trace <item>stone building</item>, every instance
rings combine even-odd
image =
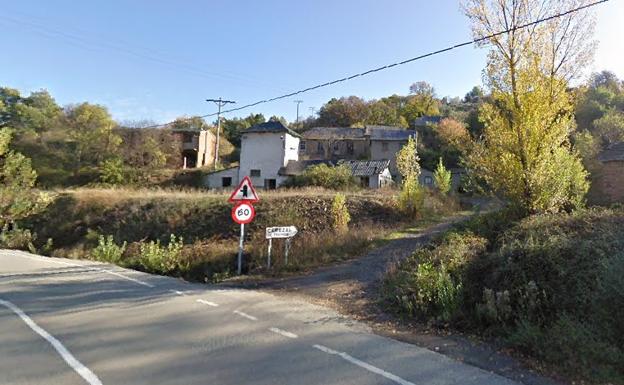
[[[605,203],[624,203],[624,142],[618,142],[610,146],[599,154],[597,159],[601,162],[602,166],[599,173],[599,177],[594,180],[595,187],[601,196],[601,200]]]
[[[196,168],[214,165],[214,158],[216,143],[216,136],[211,132],[207,130],[181,129],[173,129],[172,134],[176,140],[180,144],[179,167],[184,169],[189,168]]]

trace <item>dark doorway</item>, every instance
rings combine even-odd
[[[276,179],[265,179],[264,182],[264,188],[268,190],[276,189],[277,187],[276,183]]]
[[[369,177],[361,177],[360,179],[360,183],[361,187],[366,188],[370,187],[369,186],[370,181]]]

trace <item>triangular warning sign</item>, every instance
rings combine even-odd
[[[243,201],[250,202],[256,202],[260,200],[255,190],[249,177],[245,176],[238,186],[233,192],[230,197],[228,201],[232,203],[237,202]]]

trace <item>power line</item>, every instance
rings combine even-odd
[[[239,107],[200,116],[202,118],[212,117],[213,116],[238,111],[259,105],[294,96],[314,90],[330,86],[335,84],[345,82],[360,77],[366,76],[374,73],[410,63],[419,60],[446,52],[462,47],[479,43],[510,32],[523,29],[548,21],[569,15],[577,12],[610,1],[608,0],[600,0],[567,11],[542,18],[536,20],[519,26],[514,27],[461,43],[414,57],[398,62],[382,66],[335,80],[302,89],[286,94],[267,99],[260,100]],[[145,128],[156,128],[166,126],[174,122],[172,122],[151,126]]]

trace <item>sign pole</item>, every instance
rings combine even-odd
[[[268,253],[267,268],[269,268],[270,270],[271,264],[271,258],[272,242],[272,238],[269,238],[268,249]]]
[[[290,246],[290,242],[291,238],[287,238],[285,244],[285,264],[288,265],[288,255]]]
[[[240,236],[239,247],[238,256],[237,263],[238,261],[237,271],[238,275],[241,275],[242,271],[242,260],[244,236],[244,224],[240,224]]]

